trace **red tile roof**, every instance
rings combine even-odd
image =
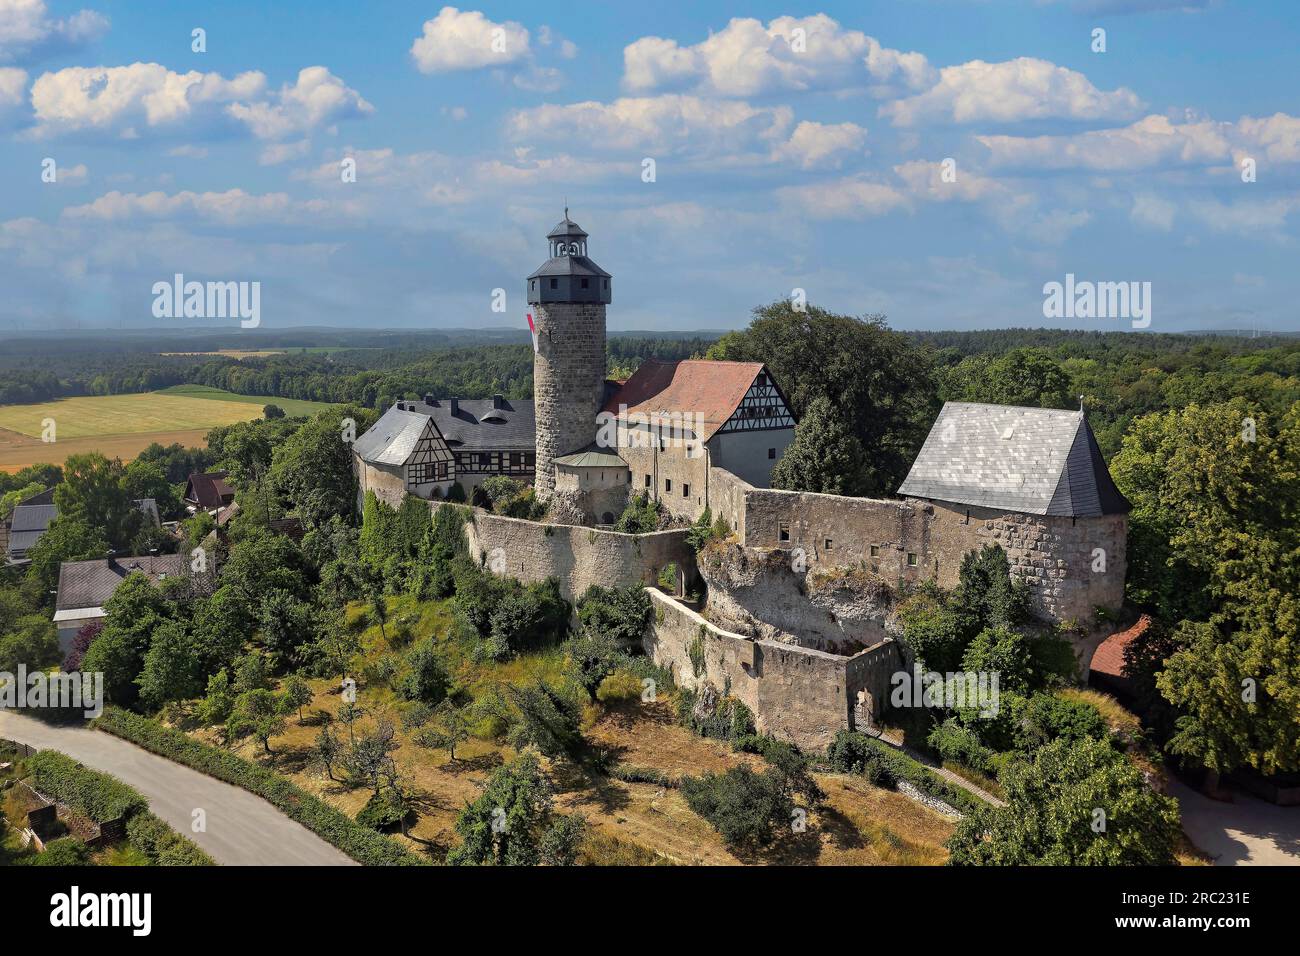
[[[629,414],[671,413],[702,416],[705,431],[700,437],[707,441],[734,413],[757,376],[764,368],[763,363],[698,360],[685,360],[676,363],[646,360],[606,404],[605,411],[616,415],[624,404]]]
[[[1125,650],[1132,641],[1145,632],[1150,623],[1150,617],[1144,613],[1136,623],[1126,630],[1111,635],[1100,645],[1094,653],[1090,667],[1091,671],[1121,678],[1125,676],[1123,672]]]

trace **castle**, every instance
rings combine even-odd
[[[1083,412],[950,402],[942,408],[896,499],[868,499],[772,489],[771,472],[793,440],[797,419],[764,364],[714,361],[646,362],[624,383],[606,379],[606,308],[612,301],[612,277],[587,256],[587,235],[566,213],[548,235],[551,256],[526,281],[535,339],[534,400],[436,398],[397,401],[352,447],[359,488],[396,507],[409,494],[440,503],[457,483],[467,492],[494,474],[529,480],[549,509],[546,523],[504,517],[479,508],[465,530],[472,553],[502,572],[530,582],[556,576],[572,600],[592,585],[655,584],[669,568],[677,575],[676,597],[651,591],[656,616],[645,649],[686,687],[707,683],[745,700],[763,729],[821,747],[835,731],[878,717],[890,673],[902,663],[891,632],[894,599],[901,590],[931,578],[944,587],[955,586],[962,557],[990,543],[1004,548],[1014,576],[1028,585],[1033,613],[1045,624],[1065,626],[1084,666],[1106,633],[1104,623],[1123,606],[1128,502],[1115,487]],[[635,536],[609,528],[635,494],[649,495],[680,522],[677,528]],[[681,526],[708,510],[732,531],[728,542],[697,557]],[[706,587],[706,603],[697,610],[678,600],[698,578]]]

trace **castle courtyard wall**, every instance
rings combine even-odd
[[[848,657],[768,640],[755,640],[720,629],[677,600],[654,589],[647,589],[654,612],[643,642],[645,652],[660,666],[669,670],[678,686],[694,691],[707,682],[720,692],[740,699],[753,713],[758,731],[790,740],[806,750],[824,750],[838,730],[854,728],[861,694],[872,695],[869,699],[883,705],[890,676],[899,666],[896,645],[891,640]],[[698,674],[690,657],[694,645],[703,651],[703,668]]]

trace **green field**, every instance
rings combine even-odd
[[[192,398],[253,404],[260,408],[268,404],[273,404],[285,411],[286,415],[293,417],[312,415],[330,406],[325,403],[294,399],[261,396],[239,395],[215,388],[201,385],[177,385],[149,394],[160,395],[178,395]]]

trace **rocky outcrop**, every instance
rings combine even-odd
[[[747,549],[735,544],[713,543],[698,556],[699,571],[709,589],[705,615],[720,626],[735,633],[848,655],[886,638],[886,623],[892,609],[893,595],[887,584],[862,569],[820,567],[812,572],[803,570],[797,553],[780,549]]]

